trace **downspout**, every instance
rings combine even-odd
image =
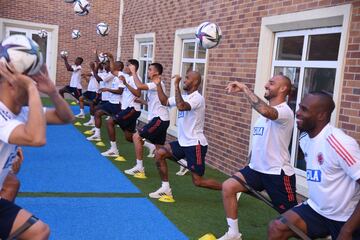
[[[117,60],[119,60],[121,56],[121,44],[122,36],[123,22],[124,6],[124,0],[120,0],[120,4],[119,19],[118,37],[117,50]]]

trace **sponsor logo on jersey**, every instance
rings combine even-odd
[[[178,118],[183,118],[185,115],[185,111],[178,111]]]
[[[322,165],[324,162],[324,158],[322,153],[320,153],[322,152],[318,153],[317,158],[319,164]]]
[[[306,172],[306,176],[308,181],[319,182],[321,182],[321,171],[319,170],[307,169]]]
[[[264,132],[264,127],[254,127],[253,131],[253,135],[258,135],[262,136]]]

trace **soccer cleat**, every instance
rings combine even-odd
[[[138,167],[137,165],[132,168],[124,171],[126,174],[130,175],[134,175],[138,173],[144,173],[144,168],[142,167]]]
[[[181,176],[183,176],[188,172],[190,171],[186,168],[182,166],[180,166],[180,169],[177,173],[176,171],[176,175]]]
[[[156,191],[148,194],[150,198],[154,198],[158,199],[162,197],[163,196],[171,196],[172,198],[172,193],[171,188],[161,187]]]
[[[95,127],[95,123],[94,122],[90,120],[90,121],[87,122],[82,125],[84,126],[91,127]]]
[[[84,119],[85,117],[85,115],[81,113],[78,114],[74,116],[77,118],[79,118]]]
[[[217,240],[242,240],[242,234],[240,233],[236,234],[238,235],[232,236],[227,232],[222,236],[222,237]]]
[[[118,157],[119,155],[119,153],[117,149],[113,150],[114,149],[109,149],[106,151],[101,153],[102,156],[111,157]]]
[[[98,135],[94,135],[96,134],[93,135],[89,137],[87,137],[87,140],[92,141],[101,141],[101,137]]]

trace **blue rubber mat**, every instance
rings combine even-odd
[[[16,201],[18,205],[23,207],[31,212],[49,225],[51,230],[51,235],[50,239],[59,239],[64,240],[71,239],[87,239],[85,240],[96,239],[125,239],[168,240],[176,240],[189,239],[181,232],[148,200],[144,198],[23,198],[19,197]]]
[[[111,162],[102,156],[92,143],[86,140],[85,136],[80,133],[73,125],[64,125],[62,126],[49,126],[47,132],[47,144],[43,147],[39,148],[31,147],[24,147],[24,153],[25,159],[19,175],[21,182],[21,187],[20,191],[25,192],[97,192],[120,193],[138,193],[140,192]]]

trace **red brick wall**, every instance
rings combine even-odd
[[[346,56],[346,61],[339,127],[343,128],[351,135],[360,141],[360,21],[360,1],[346,1],[324,0],[319,1],[309,0],[270,1],[266,0],[248,1],[211,1],[199,0],[165,1],[141,0],[135,1],[125,0],[123,37],[122,42],[122,59],[132,58],[133,51],[134,35],[142,33],[155,32],[156,38],[155,61],[162,63],[165,67],[164,76],[169,83],[172,68],[174,37],[175,31],[181,28],[194,27],[204,21],[212,21],[217,23],[221,26],[223,33],[223,38],[221,43],[217,48],[210,50],[206,87],[206,103],[207,101],[205,132],[209,142],[209,150],[207,156],[208,163],[226,173],[231,173],[236,170],[244,163],[248,151],[251,115],[250,106],[245,98],[241,96],[230,96],[225,93],[224,86],[229,80],[238,80],[246,83],[253,88],[255,83],[255,76],[261,21],[263,17],[333,6],[349,3],[353,4],[350,36]]]
[[[67,50],[69,53],[69,62],[73,64],[75,57],[80,56],[84,58],[83,68],[88,69],[88,62],[94,59],[92,49],[97,48],[102,51],[110,51],[116,54],[117,46],[120,1],[116,0],[98,1],[89,1],[91,4],[90,14],[86,16],[75,16],[73,9],[73,5],[62,0],[53,1],[43,0],[1,0],[0,17],[5,18],[38,23],[51,24],[59,26],[59,32],[58,51]],[[62,59],[58,56],[57,63],[57,67],[56,84],[61,86],[69,83],[71,73],[67,72]],[[101,37],[96,34],[96,25],[100,22],[107,22],[111,29],[108,37]],[[72,40],[71,33],[73,29],[80,29],[82,36],[79,40]],[[82,85],[86,88],[86,83]]]

